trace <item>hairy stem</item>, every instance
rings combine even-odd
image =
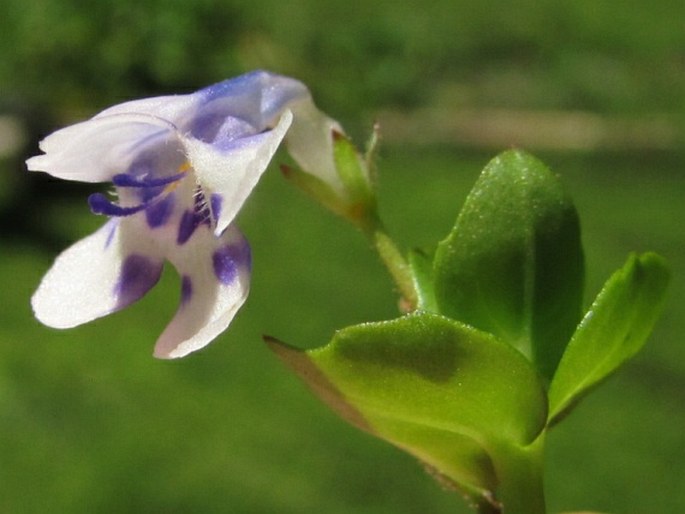
[[[418,303],[418,298],[410,268],[407,262],[394,242],[387,233],[379,221],[373,228],[365,232],[371,241],[381,260],[390,274],[398,290],[402,297],[402,304],[403,310],[410,311],[415,310]]]

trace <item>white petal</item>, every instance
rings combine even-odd
[[[294,119],[292,125],[286,137],[286,144],[289,152],[303,170],[321,179],[332,187],[336,191],[342,195],[344,189],[337,173],[333,155],[333,146],[332,131],[344,132],[338,123],[317,109],[309,96],[292,103],[288,107],[293,111]]]
[[[276,126],[271,130],[256,135],[223,141],[219,140],[209,144],[194,138],[182,138],[188,160],[195,172],[197,180],[208,195],[220,199],[220,210],[212,214],[218,218],[215,233],[220,235],[233,220],[266,169],[292,121],[291,111],[285,111]]]
[[[115,114],[110,116],[99,117],[58,130],[44,139],[39,145],[44,154],[30,158],[26,162],[28,169],[34,171],[43,171],[60,178],[88,182],[100,182],[110,180],[115,174],[124,172],[134,157],[148,145],[161,143],[166,139],[176,139],[175,125],[157,117],[139,114]]]
[[[215,237],[206,226],[199,228],[191,243],[178,247],[176,252],[167,256],[178,270],[182,282],[181,303],[175,316],[158,340],[154,352],[156,358],[175,358],[182,357],[205,346],[226,329],[246,299],[249,291],[250,269],[250,250],[247,242],[237,228],[230,226],[220,238]]]
[[[111,220],[90,236],[76,243],[59,255],[32,298],[32,305],[36,316],[42,323],[55,328],[70,328],[121,309],[143,296],[158,281],[162,268],[163,260],[149,240],[139,236],[140,230],[136,225],[140,219]]]
[[[185,95],[170,95],[154,97],[130,101],[115,105],[101,112],[95,116],[95,119],[111,115],[130,114],[132,113],[151,116],[167,120],[178,126],[182,124],[184,120],[193,114],[201,100],[196,94],[187,94]]]

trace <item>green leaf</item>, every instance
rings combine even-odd
[[[413,454],[476,501],[486,498],[496,487],[497,452],[503,447],[523,447],[535,440],[543,428],[546,418],[546,396],[535,371],[520,353],[491,335],[435,314],[416,313],[391,321],[358,325],[338,331],[327,347],[303,352],[273,340],[268,340],[273,350],[330,406],[347,421]]]
[[[669,273],[664,260],[656,254],[648,253],[639,256],[631,255],[625,265],[610,277],[575,332],[562,358],[551,385],[549,394],[550,408],[550,425],[558,422],[584,396],[642,348],[660,313],[669,279]]]
[[[558,180],[543,163],[523,151],[508,151],[493,159],[486,167],[468,197],[451,233],[438,247],[434,263],[436,300],[441,313],[497,335],[514,346],[530,359],[543,376],[551,378],[567,343],[580,318],[584,270],[578,217],[574,207]]]
[[[375,205],[375,198],[369,180],[368,173],[365,168],[365,162],[361,157],[351,140],[345,135],[337,131],[333,131],[333,155],[337,172],[343,184],[350,201],[355,204],[367,206],[371,206]]]

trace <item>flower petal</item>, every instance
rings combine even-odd
[[[179,246],[168,258],[177,269],[181,278],[181,301],[177,313],[158,340],[154,352],[155,357],[168,359],[182,357],[205,346],[226,329],[247,297],[249,290],[251,262],[249,245],[238,229],[233,224],[217,239],[207,227],[200,227],[193,237],[193,244]]]
[[[161,118],[144,114],[115,114],[110,116],[98,117],[58,130],[44,139],[39,145],[44,154],[30,158],[26,162],[28,169],[32,171],[43,171],[59,178],[87,182],[101,182],[111,180],[113,176],[127,169],[133,159],[150,144],[158,144],[176,137],[176,126]]]
[[[327,116],[316,107],[310,97],[308,96],[292,103],[289,107],[293,111],[294,119],[291,127],[286,137],[286,144],[290,154],[304,171],[318,177],[340,194],[345,190],[338,175],[333,156],[333,131],[344,133],[342,127],[335,121]]]
[[[261,70],[257,70],[207,87],[195,93],[200,102],[196,116],[196,120],[200,122],[195,124],[192,131],[193,136],[208,141],[195,133],[196,128],[205,133],[209,120],[216,119],[223,120],[230,117],[240,119],[253,127],[256,132],[273,127],[291,103],[309,96],[309,91],[304,84],[294,79]]]
[[[293,111],[294,118],[286,138],[289,151],[304,171],[317,176],[341,192],[342,185],[338,177],[333,158],[333,147],[332,134],[334,130],[343,133],[341,126],[318,109],[313,102],[310,92],[304,84],[291,78],[263,71],[255,71],[208,87],[196,93],[202,100],[191,129],[192,136],[209,142],[212,134],[216,134],[221,121],[231,117],[243,120],[258,132],[272,126],[285,110]]]
[[[134,100],[115,105],[106,109],[95,116],[94,119],[97,119],[108,116],[135,113],[159,118],[173,122],[177,126],[182,125],[183,121],[193,115],[196,110],[201,100],[196,93],[193,94],[160,96]]]
[[[271,160],[292,121],[291,111],[285,111],[275,127],[271,130],[247,137],[219,139],[210,144],[194,138],[182,138],[188,160],[193,168],[198,181],[207,197],[211,199],[210,207],[216,223],[215,234],[220,235],[233,220]]]
[[[124,220],[111,220],[92,235],[76,243],[59,255],[32,298],[32,305],[36,316],[42,323],[55,328],[70,328],[121,309],[143,296],[159,279],[163,265],[163,260],[150,240],[139,236],[140,230],[137,225],[142,220],[131,218]]]

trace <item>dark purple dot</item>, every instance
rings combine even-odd
[[[117,297],[118,307],[123,307],[139,299],[151,288],[156,284],[160,277],[162,269],[162,263],[153,261],[145,256],[134,254],[130,254],[125,260],[122,266],[119,279],[115,287],[114,293]]]
[[[192,296],[193,292],[192,282],[190,277],[186,275],[183,275],[181,283],[181,305],[185,304],[189,302]]]
[[[222,247],[215,251],[212,256],[214,273],[220,282],[227,285],[233,282],[237,275],[239,267],[247,266],[249,270],[251,260],[249,247],[246,243],[238,245],[231,245]]]
[[[168,194],[166,197],[159,201],[152,204],[145,210],[146,219],[150,228],[157,228],[166,224],[173,211],[175,201],[174,194]]]
[[[216,220],[220,217],[222,206],[223,200],[223,196],[217,193],[213,193],[210,197],[210,202],[211,210],[214,220]]]
[[[193,211],[187,210],[183,213],[179,225],[179,229],[177,237],[177,244],[182,245],[186,243],[190,238],[199,224],[198,217]]]

